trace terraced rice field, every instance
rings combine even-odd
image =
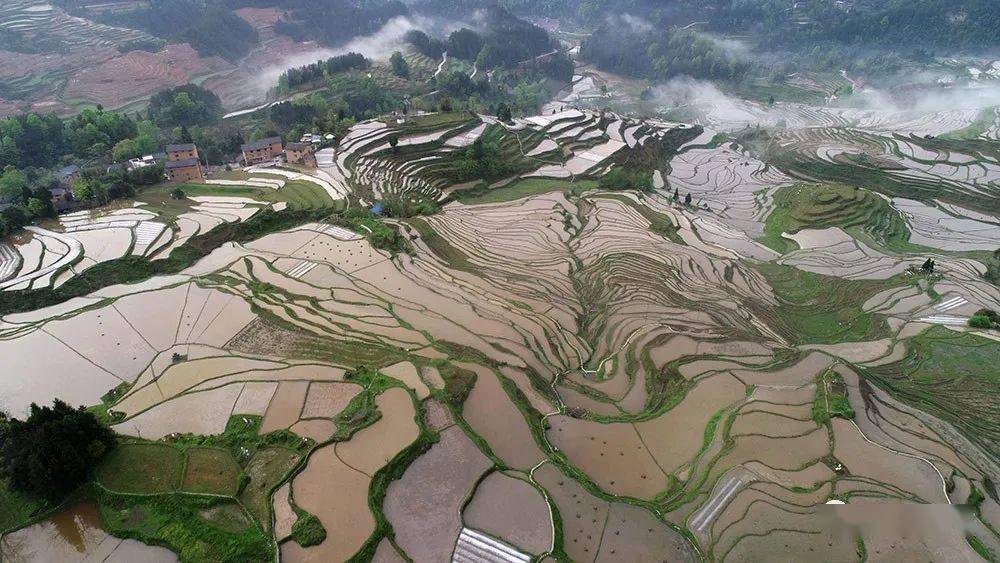
[[[171,242],[172,234],[165,224],[156,220],[157,214],[138,208],[123,208],[96,212],[84,211],[64,215],[49,228],[31,226],[27,230],[32,234],[1,259],[8,265],[5,276],[0,277],[0,288],[8,291],[34,289],[60,285],[75,275],[99,263],[127,256],[153,257]],[[15,270],[12,265],[18,262],[20,266]]]
[[[947,544],[948,558],[972,559],[975,545],[997,550],[996,447],[997,333],[963,325],[980,308],[1000,309],[1000,290],[981,276],[1000,218],[986,205],[996,185],[985,180],[994,157],[983,148],[965,173],[904,189],[901,178],[917,178],[973,145],[929,146],[929,139],[810,129],[793,145],[769,138],[766,152],[749,139],[721,141],[704,128],[573,109],[505,124],[474,114],[432,114],[400,124],[370,121],[357,124],[337,147],[319,153],[320,172],[307,178],[290,169],[252,169],[198,189],[233,191],[231,196],[189,194],[183,210],[165,202],[64,217],[58,230],[42,228],[0,252],[7,284],[19,288],[64,283],[78,271],[129,253],[155,259],[217,223],[245,221],[286,192],[285,205],[328,209],[341,200],[352,212],[379,201],[435,202],[434,213],[357,224],[320,219],[223,246],[176,274],[103,289],[47,308],[7,315],[0,322],[0,350],[10,371],[0,377],[0,407],[16,415],[54,396],[99,408],[120,433],[133,436],[97,475],[110,492],[216,494],[236,510],[285,561],[360,559],[434,561],[565,559],[586,561],[733,560],[922,558]],[[455,181],[454,152],[486,136],[513,162],[505,176],[469,186]],[[653,176],[652,190],[607,189],[606,174],[617,166]],[[412,250],[395,253],[372,246],[368,225],[397,228]],[[807,171],[875,168],[893,179],[847,184],[836,173],[812,178]],[[903,512],[913,534],[883,525]],[[322,525],[323,541],[304,540],[302,528]],[[865,151],[876,145],[900,150],[895,159]],[[928,256],[937,261],[933,275],[919,269]],[[852,148],[816,149],[831,139]],[[979,511],[956,510],[971,500]]]
[[[69,116],[88,106],[101,105],[130,111],[142,108],[150,95],[158,91],[191,82],[202,84],[220,96],[227,108],[237,109],[259,104],[265,100],[269,81],[260,79],[262,73],[274,78],[287,68],[289,56],[314,61],[326,52],[313,41],[298,41],[274,33],[273,26],[283,13],[275,8],[243,8],[235,11],[258,31],[261,43],[239,62],[231,63],[216,56],[201,56],[187,43],[169,44],[140,30],[106,25],[89,18],[105,9],[115,9],[144,3],[91,3],[74,7],[73,16],[60,7],[40,0],[11,0],[0,5],[0,31],[15,41],[20,38],[42,46],[42,53],[28,53],[0,50],[0,71],[5,99],[0,98],[0,115],[11,115],[26,111],[53,112]],[[137,44],[152,47],[152,51],[133,49]],[[412,60],[413,68],[420,69],[420,60]]]
[[[57,222],[26,228],[28,234],[8,243],[0,244],[0,291],[21,291],[60,286],[95,265],[128,257],[138,257],[156,260],[168,258],[173,250],[182,246],[194,236],[207,233],[221,224],[245,222],[263,209],[285,210],[335,209],[343,205],[347,187],[335,185],[321,171],[314,175],[277,168],[251,168],[246,172],[238,172],[239,180],[217,179],[204,184],[165,185],[146,190],[138,196],[132,207],[80,211],[61,215]],[[178,186],[186,196],[178,201],[169,195]]]
[[[159,91],[180,84],[184,84],[201,77],[230,69],[231,65],[220,57],[201,57],[188,43],[165,45],[163,49],[154,53],[143,51],[130,51],[76,73],[67,80],[61,94],[63,99],[84,101],[93,104],[100,104],[108,108],[120,108],[139,99],[146,98]]]
[[[117,108],[148,97],[157,91],[231,68],[230,64],[217,57],[201,57],[187,44],[168,45],[155,52],[128,49],[135,44],[163,46],[162,41],[142,31],[105,25],[85,18],[71,15],[59,7],[35,0],[13,0],[0,6],[0,31],[45,45],[45,52],[38,54],[0,51],[1,71],[7,91],[17,101],[10,104],[10,113],[33,110],[41,112],[54,111],[60,114],[71,114],[86,105],[100,104],[108,108]]]
[[[5,3],[0,11],[0,28],[32,35],[40,34],[53,36],[64,42],[77,47],[88,46],[116,47],[137,40],[155,41],[153,37],[140,31],[111,27],[68,15],[62,10],[49,4],[32,0],[12,0]]]

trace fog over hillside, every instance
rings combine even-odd
[[[378,30],[372,34],[356,37],[337,47],[324,47],[287,57],[277,63],[262,69],[256,78],[258,92],[265,93],[276,84],[279,76],[288,69],[305,65],[346,53],[359,53],[370,59],[383,61],[388,59],[391,54],[404,46],[404,37],[407,32],[416,29],[449,29],[438,20],[418,15],[414,16],[397,16],[388,21]]]

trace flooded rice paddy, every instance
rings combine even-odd
[[[39,523],[24,529],[4,535],[0,542],[0,555],[4,561],[12,563],[26,563],[44,561],[147,561],[151,563],[170,563],[178,560],[176,555],[166,548],[146,545],[134,540],[115,538],[106,532],[100,518],[97,505],[93,503],[81,503],[67,508]]]
[[[314,181],[331,195],[369,201],[402,196],[445,203],[440,211],[427,217],[387,220],[412,244],[412,253],[390,254],[342,227],[318,221],[220,248],[177,275],[106,288],[50,308],[0,317],[0,408],[16,416],[54,397],[103,409],[119,433],[155,443],[253,429],[253,439],[287,440],[272,448],[231,452],[250,482],[243,491],[224,493],[244,504],[284,561],[337,561],[363,553],[380,561],[445,561],[478,534],[529,557],[596,561],[852,559],[861,537],[870,559],[922,558],[945,546],[960,559],[971,554],[965,532],[995,545],[982,531],[1000,516],[996,498],[980,494],[980,520],[965,521],[955,512],[898,508],[963,504],[998,474],[996,458],[945,409],[926,411],[873,374],[909,369],[940,329],[974,340],[974,354],[999,344],[963,323],[980,307],[1000,309],[1000,291],[983,277],[1000,221],[983,194],[995,194],[995,157],[915,137],[880,135],[839,126],[774,132],[769,151],[753,151],[735,139],[715,144],[713,129],[573,109],[505,125],[473,117],[404,137],[407,161],[385,149],[394,127],[368,122],[353,127],[337,148],[324,151]],[[153,258],[221,222],[248,221],[258,208],[249,202],[205,200],[168,227],[143,207],[74,216],[20,241],[18,262],[0,263],[1,283],[22,289],[63,283],[89,266],[132,252]],[[809,171],[844,165],[858,147],[889,162],[869,202],[884,202],[910,241],[881,237],[821,205],[801,212],[811,219],[791,230],[773,201]],[[81,504],[2,538],[3,560],[70,560],[111,555],[170,560],[172,552],[107,535],[93,504]],[[443,172],[451,150],[486,134],[502,136],[532,170],[495,186],[489,204],[452,202]],[[599,179],[630,153],[657,146],[653,191],[559,188],[515,197],[503,188],[516,181]],[[931,537],[869,522],[856,535],[845,521],[865,516],[834,513],[830,500],[889,514]],[[308,514],[319,520],[328,536],[316,545],[302,546],[292,530]],[[267,186],[303,178],[259,170],[248,172]],[[571,96],[584,96],[595,84],[581,76]],[[929,255],[939,264],[933,277],[917,270]],[[913,183],[911,194],[892,193],[904,179]],[[693,206],[673,200],[673,191],[693,196]],[[928,181],[941,189],[926,197]]]

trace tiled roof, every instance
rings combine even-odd
[[[200,163],[197,158],[188,158],[179,161],[169,162],[165,165],[167,169],[185,168],[189,167],[196,166]]]
[[[250,151],[257,150],[268,147],[271,145],[276,143],[280,145],[281,143],[281,137],[271,137],[252,142],[242,145],[242,151]]]

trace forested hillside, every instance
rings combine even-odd
[[[228,4],[235,8],[247,5],[276,6],[286,10],[290,16],[289,20],[278,22],[275,26],[275,31],[297,40],[313,40],[329,46],[337,46],[355,37],[373,33],[378,30],[394,17],[409,15],[410,11],[405,4],[396,0],[387,1],[358,2],[350,0],[309,0],[265,1],[261,2],[229,0]]]
[[[448,51],[450,56],[477,62],[482,68],[511,67],[558,48],[558,43],[551,38],[546,31],[512,14],[499,6],[477,1],[424,0],[413,5],[414,11],[425,16],[442,19],[449,18],[454,24],[464,26],[453,32],[446,38],[433,38],[422,32],[412,32],[406,37],[417,50],[430,57],[440,56],[441,52]]]
[[[664,79],[679,75],[686,75],[698,78],[719,79],[739,79],[748,69],[748,63],[726,50],[716,42],[693,31],[672,29],[666,30],[657,29],[650,25],[630,25],[621,18],[615,18],[598,28],[582,45],[581,56],[586,60],[596,63],[599,68],[633,76]]]
[[[503,4],[516,13],[568,18],[590,25],[600,25],[610,13],[627,13],[648,19],[657,25],[681,27],[699,21],[707,31],[738,34],[754,34],[770,47],[799,47],[825,43],[891,48],[918,48],[932,50],[982,51],[996,48],[1000,39],[1000,3],[993,0],[859,0],[843,2],[823,1],[802,2],[761,0],[504,0]]]

